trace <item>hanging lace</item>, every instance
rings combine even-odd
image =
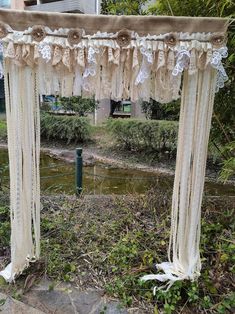
[[[96,71],[97,63],[95,55],[99,53],[99,49],[97,48],[89,47],[88,52],[88,58],[87,56],[88,61],[88,65],[85,69],[83,75],[83,86],[84,90],[89,91],[90,89],[90,85],[88,79],[90,76],[93,77],[96,75]]]
[[[176,64],[172,72],[173,77],[174,76],[177,76],[182,73],[184,69],[188,68],[190,61],[190,53],[184,46],[180,46],[177,52],[177,59]]]
[[[228,80],[228,77],[222,63],[222,59],[227,57],[228,55],[228,51],[227,47],[222,47],[220,48],[215,50],[212,55],[210,63],[213,68],[217,69],[216,88],[216,92],[218,92],[220,88],[222,88],[224,87],[224,83]]]
[[[142,84],[145,80],[149,78],[151,73],[151,67],[153,63],[153,54],[152,50],[148,49],[144,47],[142,47],[141,46],[140,51],[143,56],[143,59],[140,70],[136,78],[135,85]]]
[[[4,72],[3,61],[3,43],[4,42],[0,41],[0,78],[1,80],[4,76]]]
[[[43,43],[43,42],[39,44],[38,49],[38,50],[41,54],[43,59],[46,60],[47,63],[51,60],[52,56],[51,48],[50,45],[46,44],[48,43]]]

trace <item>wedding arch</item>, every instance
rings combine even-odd
[[[115,100],[130,99],[134,101],[142,99],[147,101],[151,98],[161,103],[166,103],[181,97],[177,158],[172,203],[171,230],[168,261],[156,266],[162,273],[143,276],[143,280],[155,279],[167,282],[168,286],[178,280],[188,279],[193,280],[200,275],[201,264],[199,251],[201,211],[208,142],[215,92],[224,85],[227,77],[221,60],[227,57],[226,36],[228,20],[219,18],[203,18],[148,16],[101,16],[0,10],[0,50],[3,55],[3,63],[0,67],[0,75],[5,77],[5,88],[8,134],[10,181],[11,235],[11,263],[0,274],[10,283],[33,261],[40,257],[40,179],[39,172],[40,138],[39,94],[54,94],[64,96],[80,95],[93,97],[97,100],[108,98]]]

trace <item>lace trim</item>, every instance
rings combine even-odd
[[[50,45],[49,45],[46,43],[43,42],[38,45],[38,50],[41,54],[43,59],[46,60],[47,63],[51,60],[52,56],[51,48]]]
[[[151,66],[153,63],[153,53],[151,50],[144,48],[146,47],[141,47],[140,51],[143,56],[143,59],[141,67],[139,72],[137,76],[135,81],[135,85],[142,84],[143,84],[145,80],[146,80],[150,77],[151,71]]]
[[[84,75],[83,73],[84,78],[91,76],[95,76],[96,74],[96,67],[97,63],[96,61],[95,54],[97,54],[99,53],[99,49],[97,48],[89,47],[88,52],[88,67],[85,68]]]
[[[1,80],[4,76],[4,72],[3,61],[3,52],[4,46],[3,48],[3,43],[4,42],[0,41],[0,78]]]
[[[90,86],[88,78],[91,76],[92,77],[96,76],[96,73],[97,63],[95,55],[99,53],[99,49],[97,48],[89,47],[88,51],[88,55],[87,59],[88,61],[88,65],[85,69],[84,73],[83,74],[83,86],[84,90],[89,91],[90,91]]]
[[[180,47],[177,53],[177,59],[176,64],[172,72],[172,74],[173,76],[177,76],[182,73],[184,69],[188,68],[190,60],[190,52],[183,46],[181,47]]]
[[[224,47],[217,49],[213,52],[210,63],[213,68],[217,69],[216,90],[215,88],[216,92],[220,91],[219,90],[219,89],[224,87],[224,83],[228,80],[228,77],[222,63],[222,59],[227,57],[228,56],[228,52],[227,47]]]

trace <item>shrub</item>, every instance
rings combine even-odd
[[[156,120],[150,120],[122,119],[110,119],[107,124],[110,131],[115,138],[117,143],[125,149],[130,150],[138,151],[157,152],[164,153],[168,152],[171,156],[175,155],[177,146],[177,141],[178,123],[174,121]]]
[[[80,96],[75,96],[71,97],[61,97],[60,100],[60,107],[66,111],[73,111],[77,113],[78,113],[79,116],[87,116],[88,113],[93,113],[95,110],[97,106],[95,101],[94,99],[84,98]]]
[[[65,116],[53,115],[42,113],[41,116],[41,137],[47,138],[48,140],[52,139],[65,141],[68,143],[75,142],[75,143],[88,141],[90,138],[90,126],[89,122],[86,118],[82,117],[74,116]]]
[[[1,121],[0,119],[0,140],[6,140],[7,138],[7,128],[6,121]]]
[[[224,147],[222,152],[225,157],[222,164],[222,168],[220,174],[219,179],[225,182],[230,178],[233,178],[231,177],[235,176],[235,141],[234,141],[232,142],[231,142]]]
[[[142,102],[141,106],[142,110],[145,115],[147,119],[164,120],[170,120],[177,121],[179,120],[180,108],[180,100],[174,101],[170,103],[162,104],[152,99],[151,98],[149,102],[145,101]]]

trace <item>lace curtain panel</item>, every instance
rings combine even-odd
[[[166,103],[181,97],[181,109],[177,157],[172,205],[172,223],[169,250],[169,261],[158,265],[161,274],[146,275],[143,280],[155,279],[166,282],[168,287],[177,280],[188,279],[193,280],[199,276],[201,267],[199,251],[200,231],[200,210],[204,183],[207,149],[214,97],[215,92],[222,87],[228,78],[222,63],[223,58],[227,58],[226,38],[227,20],[216,18],[196,18],[141,16],[89,16],[74,14],[45,13],[7,10],[0,10],[0,52],[3,56],[4,63],[0,67],[0,75],[5,77],[11,188],[11,224],[12,228],[11,247],[11,263],[0,274],[10,283],[33,261],[38,260],[40,253],[40,200],[39,159],[40,151],[39,94],[52,94],[64,96],[80,95],[98,100],[106,98],[116,100],[129,99],[133,101],[154,99],[159,102]]]

